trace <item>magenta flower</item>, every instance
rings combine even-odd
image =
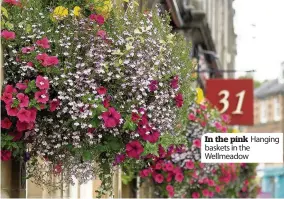
[[[187,161],[186,164],[186,168],[189,169],[194,169],[194,162],[190,160],[191,161]]]
[[[178,84],[179,78],[180,77],[176,76],[171,80],[170,84],[173,89],[177,89],[179,86]]]
[[[169,162],[165,164],[165,167],[166,171],[172,171],[174,168],[173,164],[170,162]]]
[[[4,93],[16,94],[17,92],[17,90],[11,85],[6,85],[4,91]]]
[[[3,2],[11,5],[20,6],[21,5],[20,0],[3,0]]]
[[[49,102],[50,110],[52,112],[56,110],[56,109],[60,104],[60,103],[59,99],[53,99],[53,100]]]
[[[137,159],[139,159],[140,156],[144,150],[143,146],[141,144],[138,140],[133,140],[135,141],[132,141],[127,144],[126,145],[126,152],[128,156],[129,157]]]
[[[140,118],[139,114],[138,114],[134,112],[132,112],[131,116],[131,120],[136,123],[140,120]]]
[[[20,104],[19,105],[21,108],[26,107],[28,107],[29,103],[29,97],[26,95],[22,93],[18,93],[20,94],[17,94],[17,98],[18,98]]]
[[[31,120],[31,113],[30,111],[23,108],[22,109],[21,108],[17,114],[17,116],[20,122],[25,122],[29,123]]]
[[[105,39],[106,39],[107,34],[104,30],[100,30],[97,32],[97,36],[104,40]]]
[[[1,153],[1,161],[7,161],[11,159],[12,152],[9,150],[2,150],[0,151]]]
[[[35,94],[35,99],[36,99],[38,103],[40,103],[47,104],[45,103],[49,100],[49,96],[46,90],[39,90],[41,91],[37,91]]]
[[[4,92],[1,98],[1,100],[5,102],[5,104],[11,104],[13,101],[13,95],[10,93]]]
[[[148,86],[149,90],[152,92],[157,90],[158,88],[158,81],[156,80],[151,80],[149,85]]]
[[[192,113],[191,112],[188,116],[188,119],[191,121],[195,121],[196,120],[196,116]]]
[[[6,30],[4,30],[1,32],[1,36],[7,40],[14,40],[16,36],[14,32]]]
[[[115,160],[114,165],[117,165],[121,163],[125,160],[126,157],[125,154],[118,154],[115,156]]]
[[[26,83],[17,83],[16,85],[16,89],[17,88],[20,90],[24,90],[28,87]]]
[[[197,139],[193,140],[193,146],[198,147],[196,148],[201,148],[201,143],[200,139]]]
[[[42,54],[38,54],[36,57],[36,58],[42,65],[47,67],[50,66],[57,65],[59,62],[58,58],[55,56],[50,56],[45,53],[40,53]]]
[[[30,110],[30,122],[35,122],[37,113],[37,109],[33,108],[28,110],[29,112]]]
[[[180,108],[181,107],[183,106],[183,97],[181,93],[178,93],[175,98],[176,106]]]
[[[142,139],[151,142],[149,143],[153,143],[157,142],[160,136],[160,135],[159,131],[155,130],[153,130],[148,124],[146,128],[140,127],[138,129],[139,134],[142,138]]]
[[[101,86],[102,87],[99,87],[95,90],[97,91],[99,95],[105,95],[107,93],[107,89],[105,87]]]
[[[200,198],[200,194],[197,192],[193,192],[192,194],[192,198]]]
[[[161,174],[156,174],[154,177],[155,182],[156,182],[160,184],[164,181],[164,176]]]
[[[19,110],[17,107],[11,107],[11,104],[7,104],[5,107],[8,115],[11,116],[17,116],[17,114]]]
[[[47,77],[45,77],[38,75],[36,79],[36,85],[39,89],[43,90],[44,89],[49,89],[49,82]]]
[[[210,196],[209,190],[208,189],[204,189],[202,192],[203,196],[208,197]]]
[[[184,175],[181,173],[177,173],[175,176],[175,180],[178,182],[182,182],[184,178]]]
[[[1,121],[1,128],[6,129],[10,129],[10,128],[12,124],[13,123],[9,120],[10,119],[6,117],[2,120]]]
[[[111,107],[107,109],[109,110],[107,111],[102,113],[102,119],[103,117],[105,127],[110,128],[112,128],[118,126],[120,121],[121,117],[120,113],[116,111],[113,107]]]
[[[46,49],[50,48],[49,42],[47,38],[48,37],[45,37],[40,40],[37,40],[36,43],[38,46],[43,48]]]
[[[34,127],[34,123],[30,122],[32,123],[22,122],[18,120],[16,124],[17,131],[22,132],[28,130],[32,130]]]
[[[103,25],[105,21],[104,17],[101,15],[92,14],[89,16],[90,20],[95,20],[98,25]]]
[[[23,47],[22,49],[22,53],[25,54],[29,53],[33,51],[34,51],[35,48],[33,46],[31,47]]]

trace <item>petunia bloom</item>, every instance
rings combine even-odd
[[[21,108],[17,114],[17,118],[18,116],[19,121],[24,122],[25,122],[29,123],[31,120],[31,113],[30,111],[23,108],[22,109]]]
[[[10,128],[12,124],[13,123],[9,120],[10,119],[6,117],[2,120],[1,121],[1,128],[6,129],[10,129]]]
[[[53,112],[57,109],[56,108],[60,105],[60,103],[59,99],[54,99],[49,102],[50,111]]]
[[[36,85],[39,89],[43,90],[44,89],[49,89],[49,82],[47,77],[45,77],[38,75],[36,79]]]
[[[193,192],[192,194],[192,198],[200,198],[200,194],[197,192]]]
[[[35,48],[33,46],[31,47],[23,47],[21,50],[23,54],[27,54],[33,51],[34,51]]]
[[[164,180],[164,176],[161,174],[156,174],[154,177],[155,182],[159,183],[159,184],[163,182]]]
[[[18,120],[16,124],[17,131],[22,132],[28,130],[32,130],[34,127],[34,123],[30,122],[32,123],[22,122]]]
[[[107,109],[109,110],[107,111],[102,113],[102,115],[101,115],[104,121],[104,123],[105,127],[110,128],[112,128],[118,126],[120,122],[121,117],[120,113],[116,111],[113,107],[111,107]]]
[[[1,33],[1,35],[4,39],[9,40],[14,40],[16,36],[15,33],[16,32],[5,30],[4,29]]]
[[[104,39],[102,40],[106,39],[107,35],[106,31],[102,30],[98,30],[98,31],[96,35],[102,39]]]
[[[202,192],[203,196],[208,197],[210,196],[209,190],[207,189],[206,189],[202,190]]]
[[[196,120],[196,116],[192,113],[191,112],[188,116],[188,119],[191,121],[195,121]]]
[[[107,93],[107,89],[105,87],[101,86],[102,87],[99,87],[95,90],[97,91],[99,95],[105,95]]]
[[[183,97],[181,93],[178,93],[175,98],[176,106],[180,108],[181,107],[183,106]]]
[[[17,83],[16,85],[16,89],[17,88],[20,90],[24,90],[28,87],[26,83]]]
[[[144,150],[144,149],[140,142],[136,140],[135,140],[133,141],[132,141],[127,144],[126,145],[126,152],[128,156],[132,158],[139,159],[140,156]]]
[[[158,81],[156,80],[151,80],[149,85],[148,86],[149,90],[152,92],[157,90],[158,88]]]
[[[178,84],[179,78],[180,77],[176,76],[171,80],[170,84],[173,89],[177,89],[179,86]]]
[[[11,5],[20,6],[21,4],[20,0],[3,0],[3,2]]]
[[[41,91],[37,91],[35,94],[35,98],[38,103],[40,103],[47,104],[45,103],[49,100],[49,96],[47,92],[45,91],[47,90],[39,90]]]
[[[28,107],[29,103],[29,97],[26,95],[22,93],[18,93],[17,96],[17,97],[19,101],[19,105],[21,108],[26,107]]]
[[[43,37],[42,39],[36,41],[36,43],[38,46],[43,48],[46,49],[50,48],[50,46],[49,41],[47,37]]]
[[[125,160],[126,157],[125,154],[117,154],[115,157],[114,165],[117,165],[121,163]]]
[[[1,95],[1,100],[5,102],[5,104],[11,104],[13,101],[13,95],[10,93],[4,92],[2,96]]]
[[[194,169],[194,162],[190,160],[188,161],[187,161],[185,166],[186,166],[187,169]]]
[[[175,180],[178,182],[182,182],[184,178],[184,175],[181,173],[177,173],[175,176]]]
[[[201,143],[200,139],[197,139],[193,140],[193,146],[198,147],[196,148],[201,148]]]
[[[136,123],[137,122],[141,119],[140,118],[139,114],[138,114],[134,112],[132,112],[131,116],[131,120]]]
[[[89,20],[95,20],[98,25],[103,25],[105,21],[104,17],[101,15],[91,14],[89,18],[91,19]]]
[[[0,151],[1,153],[1,161],[7,161],[11,159],[12,152],[9,150],[2,150]]]

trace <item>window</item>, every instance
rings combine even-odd
[[[280,119],[280,101],[278,96],[277,96],[275,97],[274,98],[274,104],[273,102],[274,106],[274,119],[275,121],[279,121]]]
[[[267,121],[267,107],[266,102],[264,99],[262,102],[261,100],[261,105],[260,110],[261,108],[260,121],[262,123],[266,123]]]

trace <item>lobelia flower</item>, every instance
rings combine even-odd
[[[26,95],[22,93],[18,93],[17,96],[17,97],[19,101],[19,105],[21,108],[26,107],[28,107],[29,103],[29,97]]]
[[[97,91],[99,95],[105,95],[107,93],[107,89],[104,87],[102,86],[96,89],[96,91]]]
[[[1,33],[1,35],[4,39],[9,40],[14,40],[16,36],[15,33],[16,32],[5,30],[4,29]]]
[[[1,150],[1,161],[7,161],[11,159],[12,152],[9,150]]]
[[[38,75],[36,79],[36,86],[41,90],[45,89],[49,89],[49,82],[47,77],[45,77]]]
[[[192,194],[192,198],[200,198],[200,194],[197,192],[193,192]]]
[[[49,102],[49,110],[52,112],[54,112],[56,109],[60,104],[60,103],[59,99],[54,99],[50,101]]]
[[[39,90],[41,91],[37,91],[35,94],[35,99],[36,99],[38,103],[40,103],[47,104],[45,103],[49,100],[49,96],[46,90]]]
[[[171,80],[170,84],[173,89],[177,89],[179,87],[178,82],[179,78],[180,77],[176,76]]]
[[[16,116],[19,110],[18,107],[11,107],[11,104],[7,104],[5,107],[8,115],[11,116]]]
[[[181,107],[183,106],[183,97],[181,93],[178,93],[175,98],[176,106],[180,108]]]
[[[194,162],[190,160],[186,162],[186,168],[189,169],[194,169]]]
[[[31,47],[23,47],[21,50],[23,54],[26,54],[31,52],[34,51],[35,48],[33,46]]]
[[[9,120],[10,119],[6,117],[2,120],[1,121],[1,128],[6,129],[10,129],[10,128],[12,124],[13,123]]]
[[[182,182],[184,178],[184,175],[180,172],[181,173],[177,173],[175,176],[175,180],[178,182]]]
[[[149,90],[152,92],[157,90],[158,88],[158,81],[156,80],[151,80],[149,85],[148,86]]]
[[[196,148],[201,148],[201,143],[200,139],[197,139],[193,140],[193,146],[198,147]]]
[[[141,144],[138,140],[136,140],[129,142],[126,146],[126,152],[128,156],[132,158],[139,159],[140,156],[144,150],[143,146]]]
[[[102,39],[105,40],[107,36],[107,33],[103,30],[98,30],[98,31],[96,35]]]
[[[81,15],[81,10],[82,10],[79,6],[75,6],[73,10],[73,14],[78,17]]]
[[[105,127],[110,128],[112,128],[118,126],[120,121],[121,117],[120,113],[116,111],[113,107],[111,107],[107,109],[109,110],[107,111],[102,113],[102,115],[101,115],[104,121],[104,123]]]
[[[16,89],[17,88],[20,90],[24,90],[28,87],[26,83],[17,83],[16,85]]]
[[[156,182],[160,184],[164,181],[164,176],[161,174],[156,174],[154,177],[155,182]]]

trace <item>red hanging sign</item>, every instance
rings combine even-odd
[[[231,120],[230,125],[254,125],[253,106],[253,79],[211,79],[206,81],[206,98],[215,106],[219,109],[221,113],[231,115]]]

